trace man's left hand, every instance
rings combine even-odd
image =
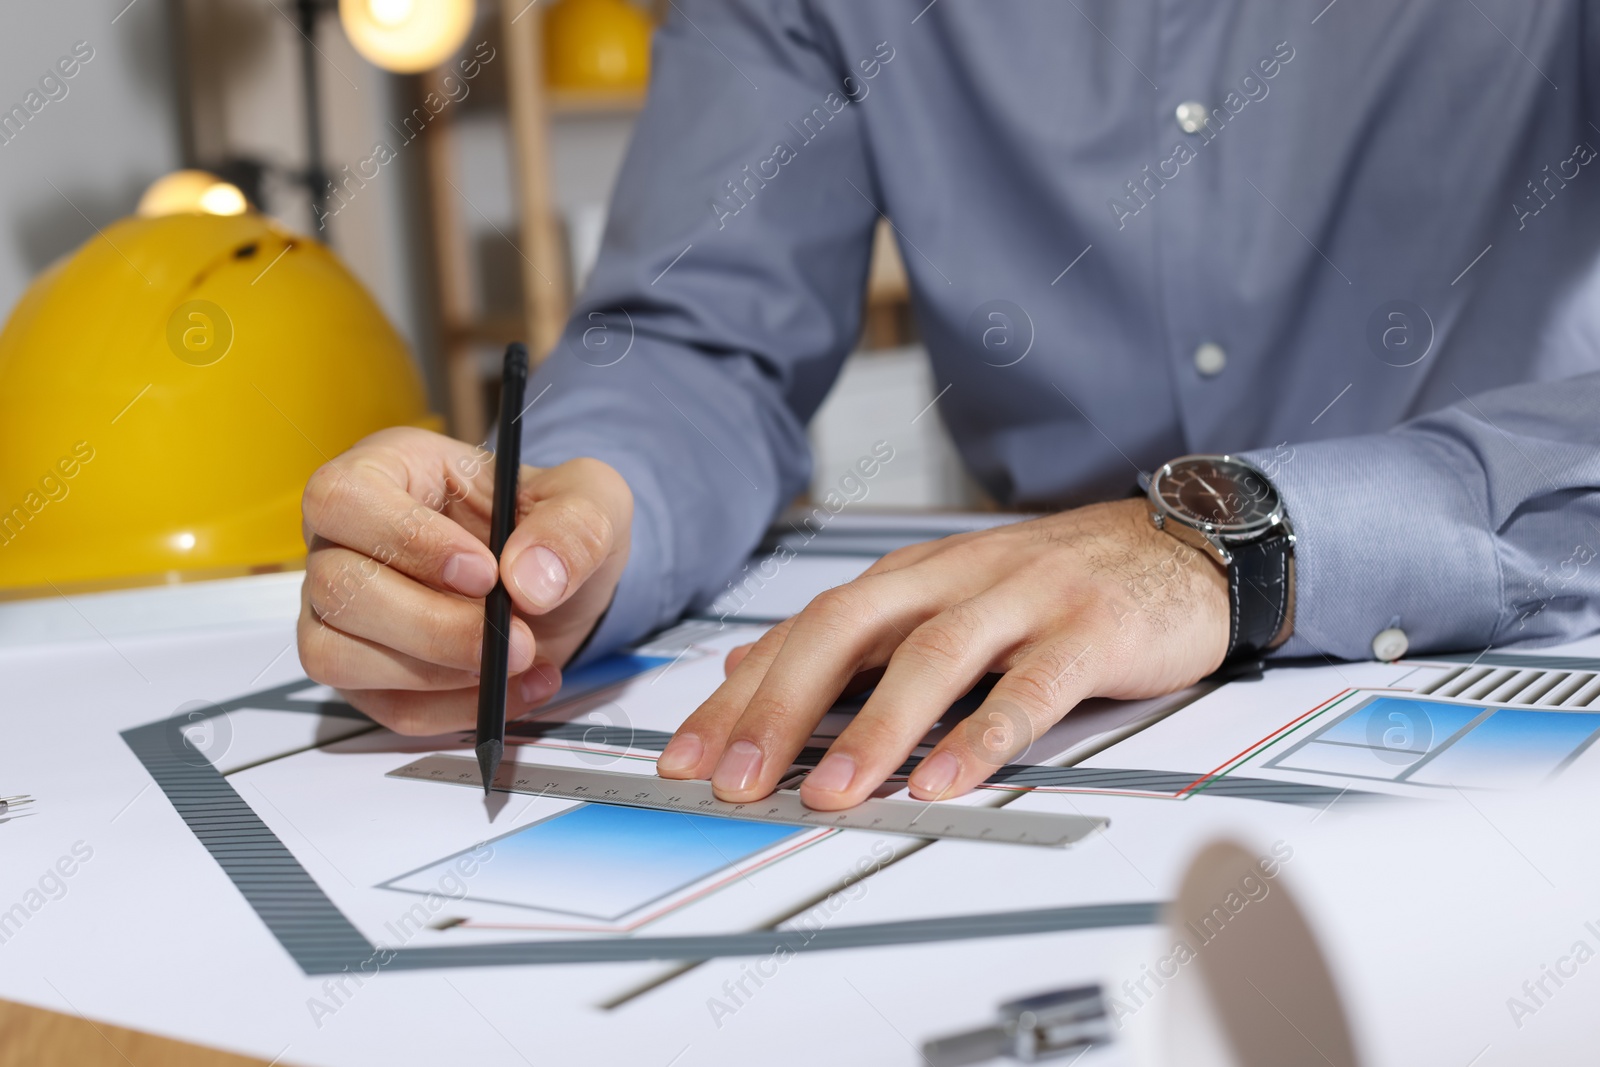
[[[1047,517],[910,546],[886,555],[859,578],[824,593],[755,642],[729,653],[727,680],[680,727],[658,761],[658,773],[667,778],[710,778],[718,796],[734,803],[757,800],[775,789],[823,716],[847,688],[882,674],[868,700],[801,786],[806,805],[823,811],[853,806],[870,796],[903,762],[952,705],[989,672],[1003,674],[981,706],[944,737],[908,781],[912,795],[931,801],[962,794],[984,780],[1087,697],[1146,698],[1178,690],[1214,671],[1224,659],[1230,625],[1224,572],[1209,556],[1153,528],[1143,499],[1082,507]]]

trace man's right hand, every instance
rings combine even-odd
[[[487,547],[495,458],[491,452],[414,427],[377,432],[314,472],[302,500],[308,555],[297,634],[300,661],[311,678],[335,688],[353,705],[400,734],[433,734],[471,728],[475,724],[484,623],[483,600],[496,581],[495,559]],[[599,460],[579,459],[551,468],[521,467],[516,524],[498,566],[513,602],[507,717],[516,717],[549,698],[560,686],[560,667],[574,654],[609,605],[629,552],[633,496],[621,475]]]

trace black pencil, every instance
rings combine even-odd
[[[490,790],[504,751],[511,607],[509,594],[502,580],[498,579],[486,598],[483,652],[481,658],[478,713],[475,747],[486,797]],[[497,562],[515,524],[521,448],[521,421],[528,369],[527,350],[522,343],[511,343],[505,353],[502,378],[489,547]]]

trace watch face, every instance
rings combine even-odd
[[[1161,468],[1150,481],[1151,501],[1179,519],[1212,532],[1232,534],[1249,534],[1265,530],[1280,519],[1281,502],[1276,491],[1261,472],[1244,462],[1224,456],[1190,456],[1175,460]]]

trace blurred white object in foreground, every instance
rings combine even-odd
[[[1304,832],[1268,841],[1247,825],[1202,847],[1191,860],[1149,959],[1134,960],[1106,983],[1111,1016],[1140,1064],[1191,1067],[1430,1067],[1593,1064],[1600,1017],[1600,790],[1570,786],[1518,795],[1451,792],[1438,803],[1359,805],[1308,820]]]

